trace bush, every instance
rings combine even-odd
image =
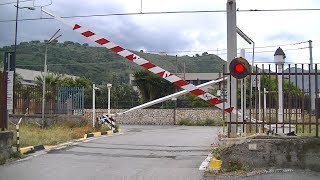
[[[214,147],[211,152],[214,158],[218,160],[222,159],[221,158],[220,155],[221,149],[218,147]]]
[[[73,116],[67,116],[63,115],[65,116],[61,116],[57,117],[54,121],[54,124],[52,125],[61,126],[72,128],[79,127],[83,127],[89,124],[88,123],[85,119],[86,118],[80,117],[76,117],[76,118]]]
[[[228,161],[228,162],[224,169],[225,172],[243,171],[247,171],[249,170],[248,166],[245,165],[239,161]]]
[[[97,129],[92,127],[93,126],[86,125],[88,126],[81,127],[77,127],[72,129],[72,131],[71,135],[72,139],[83,138],[84,136],[84,134],[91,133],[97,131]]]
[[[193,122],[189,119],[182,119],[179,123],[179,125],[192,126],[222,126],[223,124],[223,122],[221,121],[216,121],[212,119],[207,118],[205,121],[199,121]]]
[[[179,125],[182,125],[191,126],[192,123],[190,119],[182,119],[179,123]]]
[[[0,165],[2,165],[6,163],[6,159],[1,157],[0,160]]]

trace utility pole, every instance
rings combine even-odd
[[[184,75],[183,76],[185,81],[186,79],[186,62],[184,62],[184,67],[183,71]]]
[[[96,88],[95,84],[93,84],[92,93],[92,124],[94,128],[95,126],[95,121],[96,117],[95,104],[96,104],[95,101],[95,92]]]
[[[108,115],[110,118],[110,105],[111,97],[110,99],[111,94],[111,90],[112,84],[107,84],[108,92]]]
[[[310,88],[311,88],[309,92],[311,93],[311,108],[313,114],[315,111],[315,89],[319,87],[315,87],[315,77],[316,76],[312,75],[310,80],[311,85]],[[315,73],[313,67],[313,63],[312,46],[312,40],[307,41],[309,42],[309,48],[310,64],[310,69],[311,73]]]
[[[176,97],[171,99],[174,101],[174,105],[173,120],[174,120],[173,125],[176,125],[176,110],[177,102],[177,98]],[[177,76],[178,68],[178,59],[176,54],[176,60],[175,73]],[[175,94],[177,92],[177,88],[175,85]]]
[[[178,59],[176,54],[175,58],[176,62],[175,67],[175,74],[177,74],[178,68]]]
[[[246,117],[246,82],[247,78],[243,78],[245,79],[241,79],[241,108],[242,120],[244,121]],[[245,49],[241,49],[240,54],[240,56],[244,58],[245,60]],[[241,129],[245,129],[244,127]]]
[[[237,34],[236,27],[237,29],[236,22],[236,1],[234,0],[227,0],[226,6],[227,12],[227,67],[229,67],[230,63],[237,55]],[[237,81],[234,77],[230,76],[227,80],[227,99],[228,99],[227,103],[232,107],[234,107],[234,110],[237,111],[237,103],[236,88]],[[231,136],[235,136],[237,132],[236,131],[236,125],[232,125],[230,124],[229,130],[230,134],[227,135]],[[231,122],[236,122],[236,114],[232,113],[229,114],[229,115],[231,119]],[[229,72],[229,68],[227,68],[227,72]]]
[[[48,44],[46,42],[45,49],[45,55],[44,68],[43,81],[43,85],[42,100],[42,123],[44,127],[45,125],[44,126],[45,121],[44,119],[45,107],[45,95],[46,91],[45,93],[46,85],[47,69],[47,48]]]
[[[46,87],[46,83],[47,69],[47,49],[49,44],[53,41],[57,39],[62,36],[61,34],[57,36],[56,37],[57,33],[61,30],[59,28],[54,34],[45,44],[45,54],[44,67],[43,84],[42,101],[42,123],[45,128],[46,124],[44,117],[45,109],[45,98],[46,90],[45,92]]]

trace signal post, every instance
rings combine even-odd
[[[230,67],[230,64],[233,59],[237,56],[237,35],[236,28],[237,30],[236,19],[236,1],[234,0],[227,0],[226,6],[227,12],[227,66]],[[237,112],[237,106],[236,89],[237,83],[236,79],[230,76],[227,80],[227,104],[232,107],[234,107],[234,111]],[[228,136],[231,137],[235,137],[237,132],[236,131],[236,124],[232,125],[230,124],[228,132]],[[229,120],[232,122],[236,122],[237,116],[235,113],[231,113],[228,117],[228,122]]]
[[[237,89],[237,80],[243,79],[248,75],[251,73],[250,66],[247,60],[241,57],[237,57],[239,58],[235,58],[232,60],[231,61],[229,65],[229,71],[232,78],[235,79],[235,87],[231,88],[236,91]],[[235,127],[235,131],[234,132],[230,132],[229,137],[235,137],[236,135],[236,130],[237,128]],[[232,97],[233,99],[237,100],[237,96],[236,95]],[[236,112],[236,118],[238,118]],[[230,86],[229,83],[228,86]],[[232,124],[231,127],[233,126]],[[232,84],[231,85],[232,87]],[[243,119],[244,121],[244,118]]]

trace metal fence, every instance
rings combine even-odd
[[[59,88],[54,88],[50,90],[46,90],[45,97],[45,103],[44,114],[71,114],[76,115],[83,114],[84,104],[84,89],[76,87],[57,87]],[[32,86],[22,86],[16,88],[15,95],[15,114],[42,114],[42,87]]]
[[[268,132],[283,133],[299,134],[304,135],[319,136],[319,115],[320,109],[319,102],[319,90],[320,82],[318,64],[311,65],[309,64],[283,64],[279,65],[273,64],[257,64],[253,69],[253,73],[242,80],[237,80],[237,84],[229,84],[223,83],[223,89],[231,91],[231,88],[237,88],[237,104],[236,108],[237,112],[235,120],[223,113],[224,120],[228,125],[228,132],[230,136],[231,126],[236,127],[236,133],[256,133],[260,132],[264,133]],[[241,84],[245,87],[247,93],[241,93]],[[230,78],[230,74],[225,72],[226,67],[224,67],[224,75]],[[246,102],[240,100],[246,98]]]

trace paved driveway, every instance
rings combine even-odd
[[[218,128],[214,127],[194,127],[172,126],[123,126],[124,131],[124,135],[115,135],[111,137],[105,137],[97,138],[87,142],[80,143],[76,145],[65,149],[54,151],[44,154],[22,161],[0,166],[0,180],[7,180],[21,179],[28,180],[40,179],[45,180],[67,180],[74,179],[79,180],[90,179],[112,179],[117,180],[134,179],[157,179],[162,180],[179,179],[184,180],[189,179],[193,180],[198,179],[203,179],[203,172],[198,170],[199,166],[209,153],[210,145],[218,132]]]

